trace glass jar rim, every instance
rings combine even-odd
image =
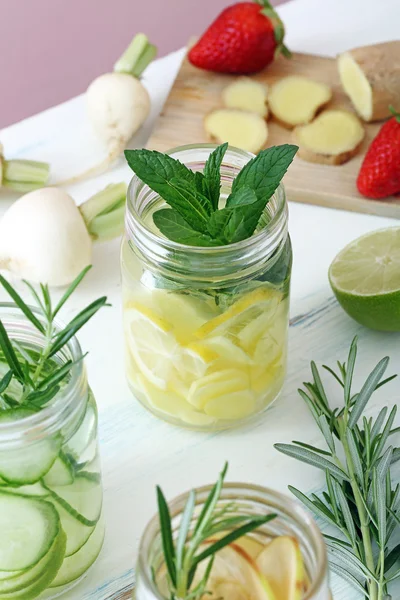
[[[61,393],[57,394],[52,401],[38,412],[14,421],[0,421],[0,447],[20,440],[21,431],[29,431],[35,429],[35,441],[50,434],[59,427],[65,417],[73,417],[79,410],[79,399],[85,391],[86,379],[82,350],[77,338],[73,336],[63,348],[67,350],[69,357],[75,364],[71,367],[69,380]],[[42,335],[14,302],[0,302],[0,314],[7,333],[15,330],[7,328],[7,318],[18,321],[17,326],[27,334],[38,339],[44,339]],[[42,323],[46,323],[38,307],[27,305]],[[63,321],[55,318],[54,323],[59,332],[63,329]],[[66,357],[59,351],[55,356],[65,361]]]
[[[266,487],[255,484],[248,484],[240,482],[226,482],[222,488],[221,499],[226,492],[238,490],[249,493],[256,493],[276,501],[278,505],[288,507],[291,515],[296,515],[302,522],[307,524],[307,529],[315,545],[317,560],[317,576],[312,580],[311,585],[302,600],[313,600],[323,587],[328,569],[328,563],[326,547],[321,533],[314,519],[301,504],[286,495]],[[138,563],[140,568],[140,573],[147,588],[151,590],[156,600],[165,600],[154,583],[150,571],[144,563],[144,557],[146,550],[160,533],[159,514],[155,514],[146,526],[140,542]],[[168,503],[169,508],[172,519],[182,513],[190,492],[184,492]],[[214,486],[210,484],[196,488],[196,505],[201,504],[205,500]]]
[[[267,237],[277,229],[282,229],[282,221],[285,221],[286,196],[283,184],[280,183],[271,198],[278,202],[271,219],[266,226],[252,236],[241,241],[221,246],[205,247],[182,244],[175,242],[159,235],[147,227],[138,208],[133,201],[135,195],[148,186],[141,181],[139,177],[134,174],[128,187],[126,217],[126,229],[129,235],[136,227],[139,234],[146,237],[153,243],[160,243],[171,251],[179,252],[183,249],[204,256],[211,255],[216,252],[226,254],[246,250],[263,243]],[[205,143],[180,146],[170,149],[166,154],[178,159],[185,152],[189,153],[202,151],[209,154],[219,146],[216,144]],[[243,166],[253,158],[254,154],[229,145],[221,166],[226,165],[228,156],[234,156],[244,159]]]

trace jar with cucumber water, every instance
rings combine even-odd
[[[123,313],[125,337],[127,378],[134,397],[152,413],[174,424],[199,430],[214,430],[237,426],[263,412],[279,395],[285,378],[289,313],[289,299],[292,253],[288,229],[288,211],[284,188],[280,182],[296,151],[296,146],[285,145],[264,150],[256,157],[239,149],[223,146],[197,145],[174,149],[166,155],[146,150],[126,151],[127,160],[135,174],[129,187],[126,217],[126,234],[122,246]]]
[[[57,597],[77,583],[95,561],[102,547],[104,535],[104,523],[102,517],[102,485],[97,440],[98,417],[96,403],[87,381],[80,344],[72,334],[73,327],[79,328],[105,302],[103,298],[81,313],[66,327],[50,318],[58,310],[46,305],[47,314],[23,304],[21,298],[17,296],[17,304],[0,304],[0,597],[10,600],[39,598],[48,600]],[[46,302],[51,300],[46,290]]]

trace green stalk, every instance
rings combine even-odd
[[[45,186],[48,180],[50,168],[48,163],[21,159],[5,160],[0,155],[0,160],[2,169],[0,169],[1,177],[1,185],[10,189],[20,192],[28,192]]]
[[[365,557],[365,564],[372,573],[375,573],[375,567],[370,530],[368,522],[368,516],[364,506],[358,485],[351,455],[347,440],[346,433],[348,423],[347,408],[343,417],[339,422],[340,438],[345,452],[348,469],[348,473],[350,477],[350,483],[353,493],[359,517]],[[369,600],[380,600],[382,597],[382,589],[378,589],[378,584],[372,580],[369,583]]]
[[[155,57],[157,53],[157,49],[156,46],[152,45],[145,34],[140,33],[135,36],[128,47],[116,63],[114,67],[114,72],[129,74],[137,78],[139,78],[146,68]]]
[[[79,209],[91,236],[96,240],[105,240],[114,238],[122,234],[124,226],[124,219],[126,199],[127,187],[125,183],[109,184],[104,190],[103,190],[94,195],[82,204]]]

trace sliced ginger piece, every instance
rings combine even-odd
[[[294,128],[294,138],[295,142],[299,147],[299,151],[298,155],[303,159],[310,162],[333,165],[339,165],[351,159],[359,150],[365,135],[365,129],[356,115],[344,110],[326,110],[319,115],[312,123]]]
[[[222,93],[222,99],[225,107],[238,109],[256,113],[264,118],[268,118],[268,108],[267,103],[268,87],[262,83],[255,80],[249,77],[244,76],[238,78],[225,88]]]
[[[264,147],[268,137],[268,129],[265,121],[259,114],[233,109],[224,108],[215,110],[207,115],[204,121],[205,131],[212,140],[221,143],[227,142],[231,145],[253,153],[257,153]]]
[[[358,114],[367,122],[383,119],[390,116],[389,106],[393,104],[395,108],[400,106],[400,41],[395,41],[360,47],[341,54],[338,58],[338,68],[342,86],[352,102]]]
[[[272,113],[277,120],[283,125],[290,128],[300,125],[308,123],[313,119],[318,110],[328,103],[332,96],[332,91],[330,87],[325,84],[317,82],[304,76],[289,76],[280,80],[272,86],[268,98],[269,106]]]

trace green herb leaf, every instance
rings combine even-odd
[[[171,517],[168,506],[161,488],[157,485],[157,497],[162,543],[165,561],[168,571],[169,576],[174,586],[176,586],[177,579],[176,575],[175,558],[175,551],[172,533]]]
[[[17,292],[8,282],[1,274],[0,277],[0,283],[23,313],[34,326],[44,335],[45,330],[43,325],[37,317],[32,311],[30,307],[28,306]]]
[[[171,178],[170,185],[176,195],[167,202],[195,229],[204,232],[206,228],[207,221],[212,212],[212,207],[210,201],[202,194],[190,183],[183,179]]]
[[[280,146],[276,146],[263,150],[244,167],[234,181],[232,188],[232,195],[243,187],[250,187],[256,194],[259,200],[263,199],[267,203],[277,188],[293,159],[299,147],[293,145],[285,144]],[[227,206],[229,206],[231,201],[230,196],[227,201]]]
[[[65,328],[56,335],[54,341],[51,346],[48,355],[49,358],[53,356],[60,351],[63,346],[87,323],[98,310],[107,304],[107,297],[101,297],[92,303],[78,314]]]
[[[7,362],[14,375],[20,382],[24,382],[24,373],[13,348],[11,341],[1,320],[0,321],[0,346]]]
[[[208,224],[208,230],[213,237],[221,239],[227,244],[239,242],[252,236],[255,230],[265,207],[264,200],[258,201],[254,191],[247,187],[242,187],[234,196],[234,203],[229,207],[216,211],[210,218]]]
[[[1,394],[6,390],[10,383],[12,379],[13,375],[13,371],[11,370],[9,370],[0,381],[0,394]]]
[[[228,143],[225,143],[216,148],[210,155],[204,167],[204,185],[203,190],[206,190],[206,194],[212,205],[214,211],[218,210],[221,186],[221,168],[222,162],[228,147]]]
[[[140,150],[126,150],[125,155],[129,165],[139,178],[153,190],[157,193],[173,208],[195,229],[199,231],[205,231],[206,221],[212,210],[211,202],[197,190],[195,174],[178,160],[174,159],[168,155],[153,151],[142,149]]]
[[[206,234],[193,230],[191,226],[173,209],[160,209],[153,214],[153,221],[163,235],[175,242],[192,246],[201,246],[208,247],[220,245],[218,241]]]
[[[75,279],[70,285],[58,303],[52,314],[52,319],[54,319],[57,315],[60,310],[64,305],[69,298],[79,285],[88,272],[93,267],[89,264]]]
[[[358,421],[368,402],[380,381],[387,368],[389,360],[388,357],[386,357],[380,361],[370,374],[358,395],[356,403],[353,408],[351,414],[348,425],[352,429]]]
[[[274,447],[282,453],[323,470],[328,470],[332,476],[337,478],[340,480],[349,480],[348,476],[344,471],[328,460],[307,449],[288,444],[275,444]]]

